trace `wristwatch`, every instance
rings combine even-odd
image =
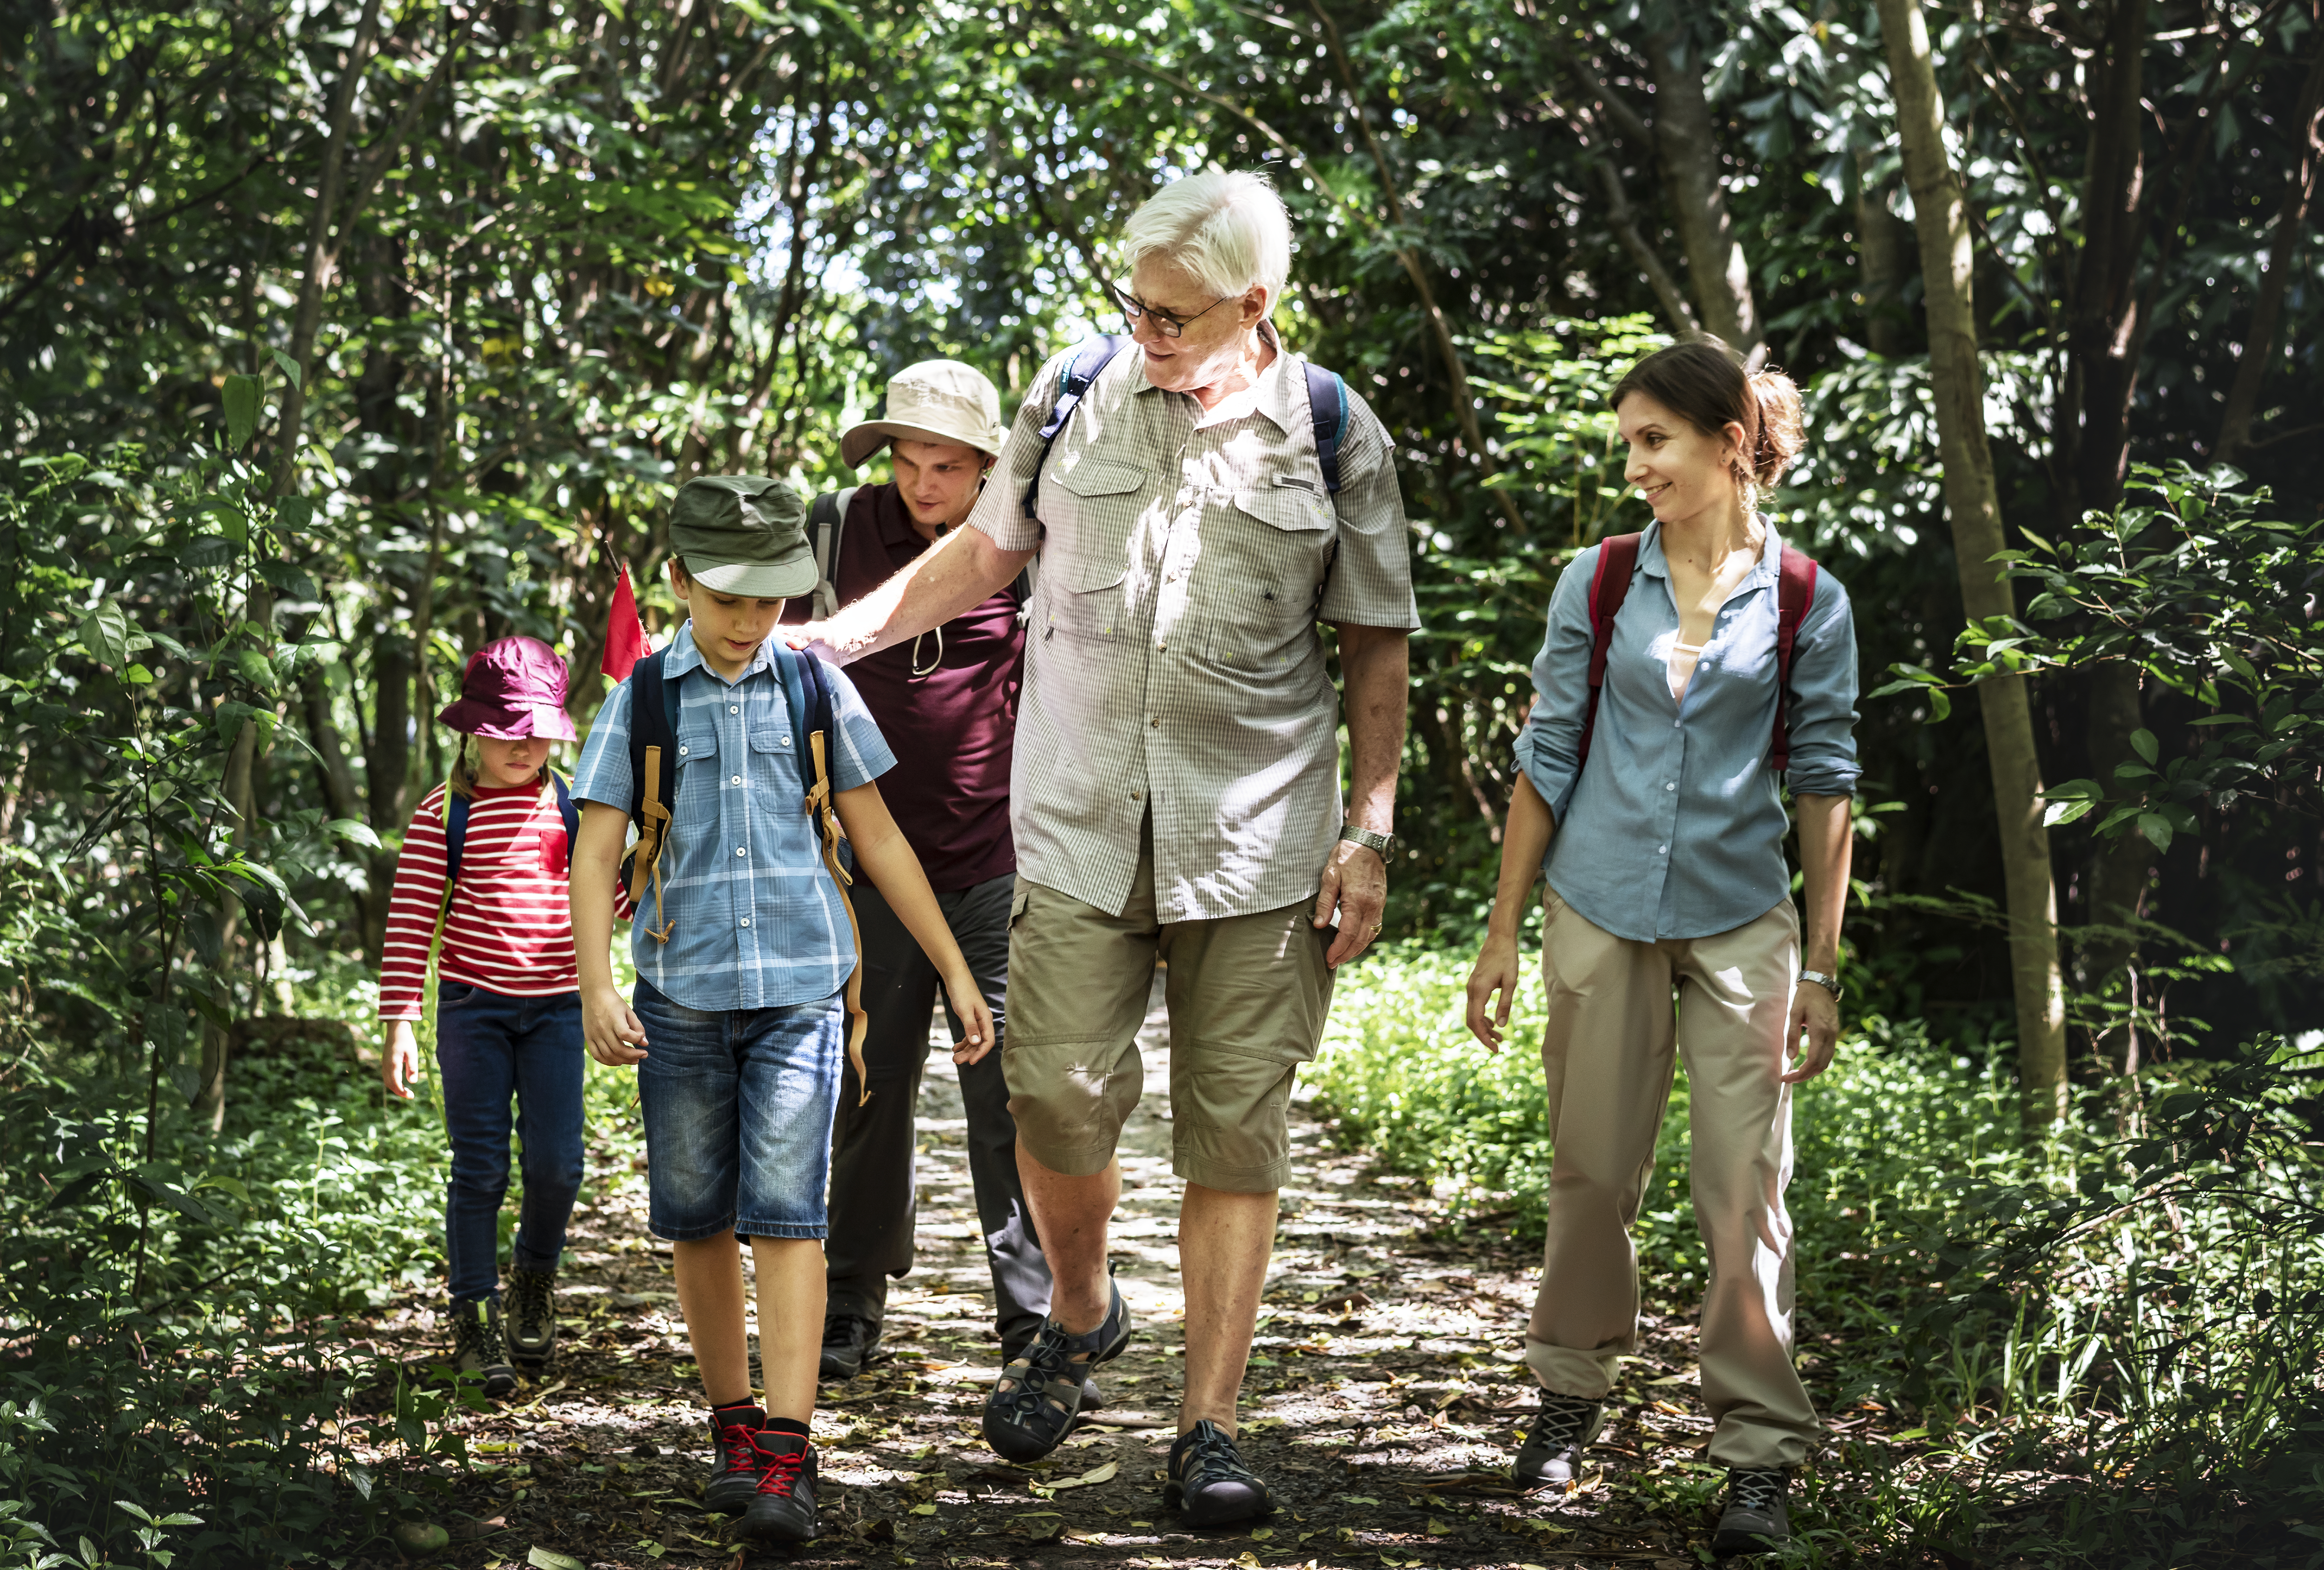
[[[1396,840],[1393,835],[1379,833],[1348,822],[1342,826],[1338,836],[1341,840],[1352,842],[1374,851],[1386,859],[1393,849]]]
[[[1813,984],[1828,991],[1837,1002],[1844,996],[1844,991],[1837,977],[1822,972],[1803,969],[1799,974],[1799,979],[1803,982]]]

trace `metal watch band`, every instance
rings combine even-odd
[[[1837,1002],[1843,995],[1843,989],[1836,976],[1817,971],[1803,969],[1800,974],[1799,980],[1815,984],[1830,992]]]
[[[1376,852],[1385,858],[1395,845],[1395,836],[1372,831],[1354,824],[1343,824],[1339,835],[1340,839],[1353,842]]]

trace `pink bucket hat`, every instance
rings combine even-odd
[[[461,697],[440,712],[439,721],[453,731],[497,739],[522,739],[534,736],[564,741],[577,740],[576,727],[563,708],[569,685],[567,663],[540,639],[516,634],[488,644],[470,657],[463,676]]]

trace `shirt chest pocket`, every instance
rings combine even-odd
[[[1288,670],[1314,649],[1313,619],[1337,548],[1336,517],[1324,494],[1290,486],[1241,489],[1227,494],[1205,514],[1193,588],[1196,602],[1214,608],[1210,652],[1214,662],[1240,670],[1262,671]]]
[[[788,723],[755,729],[749,739],[753,783],[779,794],[777,799],[788,803],[795,797],[803,802],[803,781],[808,766],[799,759],[800,746]]]
[[[674,814],[678,822],[716,822],[720,755],[719,739],[715,731],[706,728],[696,731],[681,729],[678,740],[677,787]]]
[[[1041,510],[1045,530],[1041,584],[1043,623],[1077,636],[1109,638],[1120,632],[1123,585],[1127,577],[1130,544],[1147,478],[1146,471],[1135,466],[1084,459],[1044,479]]]

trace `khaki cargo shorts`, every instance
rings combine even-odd
[[[1333,982],[1323,958],[1334,934],[1311,926],[1313,900],[1259,914],[1165,924],[1157,920],[1150,843],[1144,848],[1128,903],[1119,918],[1020,876],[1011,902],[1008,1030],[1001,1060],[1019,1141],[1046,1168],[1067,1175],[1094,1175],[1106,1168],[1145,1082],[1136,1038],[1145,1018],[1155,963],[1167,961],[1174,1171],[1181,1178],[1221,1191],[1259,1193],[1281,1188],[1289,1175],[1287,1110],[1297,1065],[1312,1060],[1321,1043]]]

